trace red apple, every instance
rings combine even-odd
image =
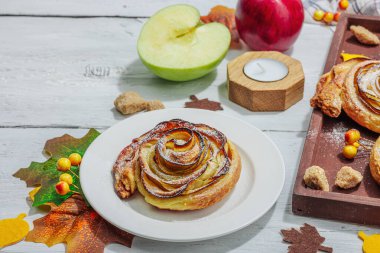
[[[298,37],[304,20],[304,12],[301,0],[239,0],[236,11],[236,23],[239,34],[243,41],[253,50],[268,50],[285,51],[290,48]]]

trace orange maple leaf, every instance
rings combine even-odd
[[[109,223],[96,213],[92,208],[88,206],[80,195],[73,195],[59,206],[54,208],[45,216],[33,222],[35,228],[26,236],[26,241],[43,243],[50,247],[59,243],[67,242],[67,253],[99,253],[104,251],[105,246],[109,243],[119,243],[131,248],[133,235],[119,229]]]
[[[220,5],[216,5],[218,6],[213,7],[207,16],[202,16],[200,20],[204,23],[216,22],[224,24],[230,31],[231,35],[231,42],[230,47],[233,48],[241,48],[241,44],[239,35],[236,27],[235,16],[235,9]]]

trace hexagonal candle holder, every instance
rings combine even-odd
[[[247,52],[228,63],[227,69],[228,85],[228,95],[230,100],[252,111],[281,111],[285,110],[303,98],[304,84],[304,75],[301,63],[297,60],[279,52],[271,51],[256,51],[254,52]]]

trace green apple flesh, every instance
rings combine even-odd
[[[222,61],[229,48],[231,38],[229,30],[223,25],[218,23],[201,24],[200,15],[197,9],[189,5],[182,4],[167,7],[159,11],[148,20],[143,27],[138,40],[138,52],[142,61],[153,73],[162,78],[174,81],[185,81],[195,79],[203,76],[212,71]]]

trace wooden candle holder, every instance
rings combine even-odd
[[[234,102],[252,111],[281,111],[285,110],[303,98],[304,84],[304,75],[302,66],[300,62],[284,54],[273,51],[259,51],[257,52],[247,52],[231,61],[227,66],[228,90],[229,99]],[[246,76],[243,71],[245,64],[252,60],[258,58],[268,58],[280,61],[284,63],[288,67],[289,71],[288,75],[284,78],[280,80],[272,82],[262,82],[256,81]]]

